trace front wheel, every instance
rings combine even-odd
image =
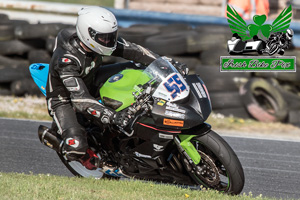
[[[201,156],[200,162],[197,166],[197,170],[187,170],[190,175],[194,181],[198,184],[204,185],[205,187],[224,192],[231,194],[239,194],[242,190],[244,186],[244,174],[243,169],[239,160],[235,153],[225,140],[213,131],[211,131],[207,134],[202,136],[198,136],[194,137],[191,141]]]

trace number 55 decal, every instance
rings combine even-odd
[[[172,93],[171,95],[172,99],[176,98],[177,96],[177,95],[186,90],[186,86],[185,85],[180,79],[177,74],[175,74],[169,78],[163,85],[164,85],[168,92]]]

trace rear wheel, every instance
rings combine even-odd
[[[243,169],[240,162],[238,158],[232,149],[227,143],[226,141],[213,131],[211,131],[207,134],[202,136],[197,136],[191,141],[201,156],[201,159],[195,171],[187,169],[188,172],[194,181],[198,184],[204,185],[205,187],[224,192],[231,194],[239,194],[242,190],[244,186],[244,174]]]
[[[60,158],[63,163],[73,175],[81,177],[93,177],[98,179],[103,178],[104,178],[104,175],[100,168],[99,168],[95,170],[89,170],[83,166],[80,162],[76,161],[68,161],[65,156],[62,155],[58,153],[59,158]]]
[[[92,177],[97,179],[104,178],[105,176],[105,174],[101,171],[102,169],[100,168],[95,169],[97,170],[90,170],[84,167],[80,162],[76,161],[71,161],[67,160],[66,156],[62,155],[61,153],[57,153],[60,159],[70,172],[74,175],[80,177]],[[77,117],[79,122],[84,123],[83,120],[84,120],[81,115],[78,115]],[[93,146],[91,142],[90,137],[88,137],[89,146]],[[99,153],[97,153],[98,156],[101,160],[101,157]]]
[[[279,48],[277,44],[273,43],[270,45],[269,54],[269,55],[273,55],[278,52]]]

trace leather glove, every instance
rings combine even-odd
[[[127,126],[129,124],[130,120],[134,118],[134,116],[133,112],[131,112],[129,108],[127,108],[123,110],[116,113],[113,117],[113,122],[114,124],[122,127],[123,128]]]
[[[178,70],[180,74],[184,76],[187,75],[188,75],[189,71],[189,69],[185,63],[181,63],[177,61],[176,61],[172,63],[177,70]]]
[[[100,107],[100,110],[98,106],[98,110],[95,109],[91,107],[87,109],[88,114],[89,114],[94,117],[93,119],[95,120],[96,124],[107,124],[112,122],[113,117],[116,112],[114,110],[107,107]]]
[[[189,71],[189,69],[185,63],[181,63],[177,61],[176,61],[173,59],[165,56],[163,57],[162,58],[168,61],[178,70],[180,74],[184,76],[187,75],[188,75]]]

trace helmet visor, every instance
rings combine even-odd
[[[88,29],[90,35],[92,39],[101,45],[107,47],[114,47],[116,43],[117,37],[117,31],[115,31],[111,33],[100,33],[91,28]]]

